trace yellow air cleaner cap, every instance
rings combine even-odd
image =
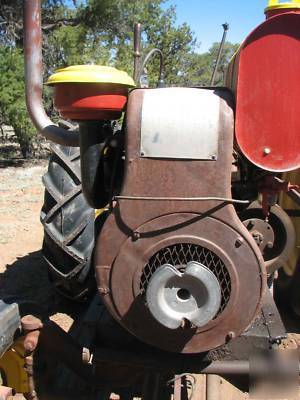
[[[48,85],[54,85],[64,83],[84,83],[113,84],[120,85],[128,87],[134,87],[135,85],[133,80],[127,73],[112,67],[95,65],[76,65],[56,70],[54,74],[49,77],[46,83]]]
[[[294,0],[287,2],[282,2],[279,0],[269,0],[268,5],[265,9],[265,13],[266,13],[270,11],[284,9],[300,9],[300,0]]]

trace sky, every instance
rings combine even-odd
[[[228,22],[230,26],[228,33],[227,40],[233,43],[241,43],[252,30],[265,19],[264,10],[268,2],[267,0],[176,0],[168,0],[164,6],[175,5],[177,9],[178,22],[179,24],[187,22],[190,26],[198,40],[201,44],[198,52],[202,53],[207,51],[213,42],[220,42],[223,30],[222,25],[224,22]]]

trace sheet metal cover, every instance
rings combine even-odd
[[[142,111],[141,138],[141,146],[140,151],[142,157],[161,158],[187,159],[204,160],[216,160],[218,153],[219,119],[220,111],[220,98],[211,90],[205,89],[183,88],[165,88],[163,89],[151,89],[145,93]]]

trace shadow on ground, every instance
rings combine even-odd
[[[37,307],[41,307],[45,317],[50,316],[56,313],[65,313],[75,319],[80,315],[86,306],[81,304],[75,303],[64,299],[55,292],[48,278],[47,265],[43,258],[41,251],[35,251],[17,259],[14,263],[6,265],[6,271],[0,274],[0,298],[10,301],[14,301],[20,304],[24,302],[36,303]]]
[[[35,165],[39,165],[43,162],[47,162],[47,157],[33,158],[23,159],[25,158],[16,158],[2,159],[0,153],[0,169],[3,169],[9,167],[22,167],[20,168],[35,166]]]

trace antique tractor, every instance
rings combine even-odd
[[[299,72],[300,68],[300,2],[279,3],[273,0],[266,10],[266,20],[249,35],[229,65],[225,87],[163,87],[161,80],[158,88],[139,88],[127,74],[113,68],[91,65],[70,67],[56,71],[46,82],[54,88],[54,103],[62,118],[78,123],[78,129],[67,129],[52,123],[45,113],[42,102],[41,14],[40,0],[24,0],[26,91],[28,112],[38,131],[55,143],[48,172],[43,179],[47,190],[41,216],[45,230],[44,255],[49,265],[50,276],[58,290],[66,296],[91,302],[87,321],[75,340],[50,323],[29,315],[21,320],[28,337],[24,341],[30,354],[36,349],[60,360],[108,399],[112,391],[127,399],[138,396],[155,399],[169,398],[171,389],[164,383],[177,374],[180,384],[174,383],[174,399],[183,399],[184,373],[220,374],[242,384],[241,378],[249,375],[249,355],[279,344],[287,336],[270,291],[276,271],[287,263],[296,245],[295,229],[289,216],[278,203],[282,193],[286,193],[299,205],[298,187],[284,180],[283,176],[300,168]],[[31,396],[36,396],[35,379],[31,377]],[[136,78],[142,67],[136,58]],[[137,39],[136,57],[140,52]],[[92,301],[94,287],[97,293]]]

